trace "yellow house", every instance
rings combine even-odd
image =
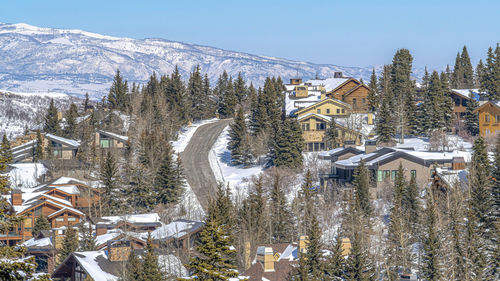
[[[479,122],[480,136],[484,137],[491,135],[495,135],[500,132],[500,106],[498,102],[490,101],[486,101],[474,111],[479,113]]]
[[[311,113],[319,114],[327,116],[340,117],[345,117],[349,115],[351,110],[350,105],[344,102],[330,98],[326,98],[314,104],[307,107],[301,109],[296,112],[296,115],[299,117]]]

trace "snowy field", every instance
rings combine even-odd
[[[229,126],[227,126],[218,138],[209,153],[209,162],[217,181],[222,182],[230,187],[233,195],[245,197],[247,192],[251,177],[260,174],[264,169],[263,165],[259,165],[248,168],[244,168],[241,166],[235,166],[231,165],[231,152],[226,148],[229,141]]]
[[[40,179],[47,171],[45,167],[41,164],[37,163],[20,163],[14,164],[9,165],[14,168],[8,173],[10,182],[14,187],[19,188],[24,191],[33,187],[41,183]]]

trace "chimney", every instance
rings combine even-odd
[[[107,233],[107,226],[104,224],[96,224],[96,235],[99,236],[97,235],[102,235]]]
[[[261,263],[264,269],[264,272],[274,272],[274,264],[275,258],[274,260],[273,250],[271,247],[259,246],[257,249],[257,259],[256,257],[257,262]]]
[[[369,112],[367,115],[367,124],[369,125],[373,125],[374,123],[373,117],[373,113]]]
[[[346,256],[350,254],[351,250],[351,243],[349,238],[342,238],[341,247],[342,252],[340,253],[344,256]]]
[[[452,170],[461,170],[465,169],[465,161],[464,157],[453,157],[452,160]]]
[[[334,78],[343,78],[343,73],[341,72],[334,72]]]
[[[108,257],[109,261],[113,262],[122,261],[127,261],[129,257],[130,253],[132,249],[131,246],[130,241],[126,240],[116,240],[114,241],[108,241],[107,246],[108,253]]]
[[[377,141],[375,140],[366,140],[365,143],[365,154],[371,153],[376,151],[377,147]]]
[[[21,206],[22,204],[22,194],[21,190],[17,189],[13,189],[11,192],[11,202],[12,206]]]
[[[344,143],[344,148],[353,147],[357,146],[356,145],[355,141],[353,140],[345,140]]]
[[[307,247],[309,242],[308,240],[308,236],[300,236],[299,241],[299,253],[306,253],[307,251]]]

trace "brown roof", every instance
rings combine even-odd
[[[262,278],[265,278],[271,281],[284,281],[289,280],[289,277],[294,267],[292,266],[298,263],[297,261],[291,261],[287,259],[283,259],[274,263],[274,272],[264,272],[263,266],[260,262],[256,262],[241,275],[247,277],[249,277],[248,281],[262,281]],[[270,247],[273,249],[273,253],[278,253],[281,255],[290,244],[291,243],[281,243],[277,244],[265,244],[260,246]]]

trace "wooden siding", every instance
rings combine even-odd
[[[500,132],[500,108],[488,102],[488,103],[479,108],[479,115],[480,135],[483,137],[490,135],[494,135]]]

